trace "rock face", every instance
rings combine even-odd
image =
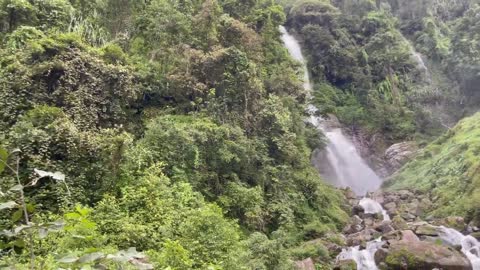
[[[388,148],[385,152],[385,159],[390,173],[394,172],[400,168],[407,162],[413,158],[416,154],[418,150],[417,145],[413,142],[402,142],[393,145]]]

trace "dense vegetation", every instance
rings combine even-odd
[[[280,40],[279,26],[284,24],[302,41],[314,85],[313,100],[323,114],[335,113],[343,124],[371,135],[380,134],[386,146],[396,141],[432,139],[465,115],[478,110],[480,74],[480,5],[478,0],[416,0],[412,1],[380,0],[255,0],[144,0],[0,0],[0,265],[14,269],[104,268],[179,269],[292,269],[293,261],[313,256],[319,269],[329,269],[332,264],[331,243],[342,244],[342,238],[337,235],[347,218],[343,193],[324,183],[310,163],[310,153],[324,143],[317,130],[304,122],[308,94],[302,87],[300,65],[291,60]],[[478,152],[478,114],[460,123],[425,149],[416,161],[409,164],[389,183],[391,188],[415,187],[434,196],[433,215],[461,214],[471,220],[480,221],[476,156]]]
[[[39,269],[77,268],[98,265],[166,269],[291,269],[293,260],[313,256],[326,266],[331,261],[323,241],[336,241],[335,234],[346,219],[340,192],[323,183],[309,162],[310,152],[322,143],[317,132],[304,124],[305,94],[298,77],[299,69],[280,42],[278,26],[286,21],[283,8],[270,0],[252,1],[211,0],[199,1],[161,0],[140,1],[126,0],[0,0],[0,141],[1,219],[2,229],[0,262],[11,267]],[[325,240],[304,243],[317,237]]]

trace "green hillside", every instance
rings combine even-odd
[[[405,166],[388,181],[385,186],[389,189],[411,188],[430,193],[434,203],[431,214],[439,216],[456,215],[463,216],[478,223],[480,219],[480,185],[480,112],[473,116],[465,119],[452,129],[422,150],[416,158]]]

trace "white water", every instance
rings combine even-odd
[[[326,135],[329,141],[326,150],[328,162],[334,173],[333,179],[327,179],[333,184],[338,187],[349,187],[358,195],[364,195],[369,191],[376,191],[380,186],[382,181],[365,162],[358,153],[354,145],[342,132],[339,128],[328,130],[323,126],[324,119],[315,115],[317,109],[312,105],[309,106],[310,118],[310,122]],[[288,33],[284,27],[279,27],[282,34],[282,40],[293,58],[303,64],[304,78],[304,87],[309,92],[313,89],[310,82],[309,75],[299,43],[293,36]]]
[[[343,250],[337,257],[337,261],[348,260],[353,260],[356,262],[358,270],[379,270],[375,263],[374,256],[375,253],[384,243],[380,238],[373,241],[371,241],[366,244],[366,249],[360,250],[360,246],[352,247]]]
[[[313,105],[309,105],[310,122],[326,135],[329,141],[326,150],[326,154],[328,162],[334,173],[333,179],[328,180],[337,187],[349,187],[358,195],[364,196],[367,192],[377,190],[380,186],[382,181],[365,162],[358,153],[354,145],[342,132],[341,128],[336,128],[328,130],[324,125],[325,120],[315,115],[315,113],[318,109]],[[377,270],[374,259],[374,254],[384,243],[379,239],[367,243],[366,249],[360,251],[360,246],[352,247],[343,250],[337,259],[343,260],[350,259],[354,260],[357,264],[359,270]],[[298,41],[286,31],[285,27],[279,27],[282,34],[282,40],[293,58],[303,64],[304,78],[304,87],[309,93],[312,90],[307,67]],[[363,198],[360,203],[364,208],[366,213],[382,213],[385,221],[390,219],[386,212],[377,201],[367,198]]]
[[[321,132],[325,133],[329,141],[327,148],[327,159],[335,174],[335,179],[330,179],[336,186],[343,187],[350,187],[356,194],[364,196],[368,191],[376,191],[380,186],[382,181],[365,162],[358,153],[354,145],[347,137],[343,135],[342,130],[338,128],[328,130],[323,126],[324,120],[320,117],[314,115],[317,110],[314,105],[309,105],[310,118],[310,122],[316,126]],[[471,236],[465,236],[456,230],[444,227],[439,227],[440,234],[440,238],[444,241],[453,245],[462,245],[462,251],[471,262],[474,270],[480,270],[480,244],[476,239]],[[367,242],[366,249],[360,250],[360,246],[346,248],[338,255],[337,260],[342,260],[353,259],[357,264],[357,270],[377,270],[378,268],[375,263],[374,258],[374,254],[383,244],[380,238],[373,241]],[[286,31],[285,27],[280,27],[284,44],[293,58],[303,64],[304,76],[304,89],[310,92],[312,88],[309,78],[308,70],[298,41]],[[365,213],[382,213],[385,221],[391,219],[379,203],[369,198],[363,198],[359,204],[365,209]],[[424,70],[427,80],[430,80],[430,73],[421,56],[411,46],[412,55],[418,63],[419,69]]]
[[[312,89],[312,86],[310,82],[309,73],[307,68],[305,59],[302,53],[301,48],[298,41],[291,35],[289,34],[285,28],[286,27],[280,26],[281,38],[284,44],[292,58],[301,63],[302,63],[303,69],[303,75],[304,89],[308,91],[309,93]]]
[[[389,221],[390,219],[389,215],[388,215],[386,210],[381,206],[381,204],[374,200],[369,198],[363,198],[359,203],[359,205],[363,207],[365,211],[365,213],[370,214],[374,214],[379,213],[383,215],[383,220],[385,221]]]
[[[461,250],[466,256],[470,261],[474,270],[480,270],[480,242],[472,236],[466,236],[459,232],[453,229],[444,227],[445,226],[439,226],[439,237],[444,241],[451,245],[456,246],[461,246],[462,248]]]
[[[409,44],[410,53],[413,59],[417,64],[417,69],[422,72],[422,75],[425,83],[432,83],[432,79],[430,71],[426,65],[421,54],[415,50],[414,46],[409,42],[407,38],[404,37],[405,41]]]

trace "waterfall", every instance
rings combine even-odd
[[[360,246],[351,247],[347,249],[345,249],[338,255],[337,260],[353,260],[356,262],[358,270],[379,270],[375,263],[374,256],[376,251],[381,248],[384,243],[381,239],[376,239],[376,240],[368,242],[365,249],[360,250]]]
[[[303,56],[299,43],[293,36],[288,33],[285,27],[281,26],[280,25],[281,38],[284,44],[292,58],[301,63],[302,63],[303,69],[303,75],[304,89],[308,91],[309,93],[312,89],[312,86],[310,82],[309,73],[306,64],[306,62]]]
[[[432,83],[432,77],[430,71],[425,63],[421,54],[415,50],[415,48],[405,36],[403,36],[403,38],[408,44],[408,46],[410,51],[411,59],[415,61],[417,65],[417,69],[422,73],[423,81],[424,82],[429,84]]]
[[[328,139],[328,144],[325,150],[325,155],[329,166],[332,173],[324,178],[332,184],[338,187],[350,187],[357,195],[364,196],[367,192],[377,190],[380,186],[382,181],[360,156],[357,151],[354,145],[342,132],[341,128],[328,128],[324,119],[315,114],[318,110],[315,106],[310,104],[308,110],[310,117],[309,121],[320,131],[324,133]],[[451,245],[462,246],[461,250],[471,262],[474,270],[480,270],[480,242],[471,236],[466,236],[454,229],[442,227],[437,227],[440,239]],[[350,259],[355,261],[359,270],[377,270],[378,268],[375,263],[374,256],[377,250],[381,248],[384,243],[380,238],[369,242],[367,242],[365,250],[358,246],[346,248],[338,255],[337,260],[346,260]],[[281,26],[280,29],[282,40],[293,58],[303,64],[304,78],[304,87],[308,92],[312,92],[312,86],[310,82],[308,70],[298,41]],[[364,209],[366,214],[381,213],[384,220],[390,220],[390,218],[381,204],[369,198],[363,198],[359,203]],[[415,51],[411,45],[412,56],[418,64],[418,68],[425,72],[427,80],[430,80],[430,74],[420,54]],[[315,155],[311,162],[323,162],[320,159],[316,160]],[[320,164],[314,164],[318,169]]]
[[[323,133],[328,137],[328,144],[325,150],[327,162],[330,168],[331,174],[326,175],[325,172],[321,172],[328,182],[338,187],[349,187],[358,195],[364,195],[369,191],[376,191],[380,186],[382,181],[360,156],[352,142],[345,136],[340,128],[328,129],[325,125],[325,120],[314,113],[319,110],[313,105],[309,105],[308,109],[310,116],[309,121]],[[281,37],[286,47],[293,58],[303,64],[304,78],[304,86],[307,91],[311,93],[312,87],[310,82],[308,70],[298,41],[293,36],[288,33],[284,27],[280,27]],[[317,160],[313,157],[312,163],[326,162],[323,160]]]

